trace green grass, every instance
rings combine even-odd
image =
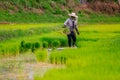
[[[119,56],[120,50],[120,24],[93,24],[89,25],[79,25],[79,27],[80,35],[77,35],[77,45],[80,47],[76,49],[71,49],[69,48],[62,51],[55,51],[57,50],[52,51],[50,57],[53,57],[53,64],[61,64],[61,58],[66,58],[66,61],[63,60],[62,64],[66,65],[65,66],[65,68],[57,69],[52,69],[48,71],[47,72],[43,77],[41,77],[38,75],[34,75],[35,80],[52,80],[54,79],[59,80],[63,79],[61,80],[119,80],[120,72],[120,54]],[[24,40],[27,42],[40,42],[45,41],[52,42],[53,40],[66,41],[67,43],[67,36],[63,34],[61,34],[62,29],[59,30],[61,31],[58,30],[47,33],[46,32],[40,35],[39,34],[35,34],[30,36],[26,36],[15,38],[3,41],[0,42],[0,57],[10,56],[10,55],[14,56],[14,55],[18,54],[18,49],[21,41]],[[29,26],[27,27],[26,27],[22,30],[26,30],[30,28],[33,28],[34,24],[25,24],[25,26]],[[48,24],[44,25],[44,24],[38,24],[38,27],[36,23],[34,28],[42,27],[43,25],[46,26],[45,28],[50,25]],[[14,29],[13,27],[12,30],[17,29],[23,28],[19,27],[13,25]],[[55,26],[59,25],[59,23],[55,24],[53,23],[54,27]],[[10,29],[9,27],[7,28],[3,28],[5,30]],[[3,54],[2,50],[6,50],[5,51]],[[38,54],[38,58],[39,60],[39,56]],[[2,28],[1,28],[0,30],[2,30]],[[24,27],[24,24],[22,24],[23,25]],[[1,56],[4,55],[6,56]],[[57,63],[56,61],[57,59]]]
[[[38,23],[40,24],[36,23],[38,24],[33,23],[25,24],[26,23],[20,24],[16,24],[12,23],[14,24],[0,24],[0,30],[15,30],[19,29],[22,30],[26,30],[35,28],[39,28],[43,27],[41,28],[45,27],[44,28],[48,27],[52,27],[55,26],[53,27],[57,26],[55,27],[61,26],[61,23]]]
[[[60,30],[60,28],[63,26],[59,23],[48,23],[50,24],[46,23],[41,23],[43,24],[1,24],[0,27],[0,41],[9,40],[7,39],[17,38],[25,36],[38,35],[39,34],[40,35],[44,33],[49,33],[53,31]]]
[[[58,23],[63,23],[68,17],[68,13],[64,12],[59,12],[59,14],[54,14],[53,12],[49,11],[49,10],[45,12],[45,14],[40,13],[42,14],[40,14],[32,12],[26,12],[22,11],[20,12],[16,12],[13,14],[12,14],[8,11],[1,10],[0,13],[0,22],[4,22],[19,23],[51,23],[49,22],[53,23],[60,22]],[[78,12],[77,14],[79,17],[79,23],[82,24],[93,24],[98,23],[102,24],[104,23],[115,24],[119,23],[118,24],[120,23],[120,18],[119,20],[120,15],[116,15],[112,16],[105,15],[98,13],[98,14],[93,12],[89,12],[88,10],[88,13],[86,12],[81,11],[81,13]],[[53,9],[52,11],[54,11]],[[68,10],[67,12],[69,12]],[[91,14],[88,14],[89,13]]]
[[[63,69],[54,69],[50,70],[46,73],[44,77],[35,76],[35,80],[52,80],[54,79],[59,80],[63,79],[62,80],[94,80],[119,80],[120,76],[120,58],[119,51],[120,53],[120,48],[118,49],[116,48],[120,47],[120,41],[119,43],[120,37],[116,36],[111,42],[111,39],[107,40],[109,41],[108,43],[106,39],[105,41],[98,41],[96,44],[96,46],[91,46],[87,45],[84,47],[83,47],[76,49],[68,49],[61,51],[56,51],[51,54],[56,54],[57,57],[61,55],[62,56],[67,56],[67,60],[66,67]],[[118,43],[118,45],[115,44]],[[112,46],[111,44],[112,42]]]
[[[96,24],[98,25],[85,25],[79,26],[80,36],[77,36],[77,42],[81,43],[80,44],[80,46],[84,46],[89,45],[88,48],[91,44],[92,45],[97,43],[94,43],[100,40],[109,39],[113,37],[118,35],[119,37],[120,33],[120,28],[119,30],[120,25],[119,24],[115,24],[109,25],[110,24],[102,25]],[[0,42],[0,45],[1,49],[4,48],[2,49],[6,48],[8,45],[12,47],[9,47],[8,48],[8,49],[15,46],[17,46],[17,48],[22,40],[33,42],[36,41],[34,42],[39,41],[39,42],[43,41],[47,41],[50,45],[53,40],[57,40],[61,41],[62,44],[65,44],[61,46],[66,46],[67,44],[67,39],[66,35],[61,34],[62,31],[53,31],[55,32],[50,32],[42,34],[34,34],[26,37],[26,36],[14,38],[12,39]],[[39,27],[46,26],[49,24],[40,24],[42,25],[38,24],[39,25],[37,26],[37,24],[25,24],[25,27],[23,29],[24,30],[31,28],[32,28],[32,27],[37,29],[37,27]],[[15,27],[14,25],[10,26],[15,28],[12,29],[10,30],[19,29],[21,28],[22,29],[21,27],[20,24],[15,24]],[[55,26],[56,28],[58,24],[59,26],[59,23],[55,23],[55,24],[51,23],[52,24],[48,26],[51,26],[53,24],[53,28]],[[4,28],[3,26],[3,30],[6,29],[6,30],[11,28]],[[24,24],[21,24],[22,25],[24,26]],[[7,26],[8,27],[6,24],[5,27]],[[2,31],[2,26],[1,29]],[[36,27],[33,27],[34,26]],[[49,32],[49,29],[48,30]]]
[[[88,39],[89,40],[84,40],[80,41],[80,43],[81,47],[76,49],[66,49],[62,51],[55,51],[51,52],[51,56],[54,58],[53,60],[54,65],[56,61],[54,61],[56,58],[56,57],[60,59],[61,56],[66,57],[67,59],[65,66],[67,67],[60,69],[52,69],[47,72],[44,76],[45,77],[40,77],[37,75],[34,76],[35,80],[54,80],[52,79],[61,80],[109,80],[119,80],[120,76],[120,54],[119,56],[120,50],[120,35],[119,30],[120,32],[120,26],[114,25],[89,25],[89,28],[88,25],[85,27],[81,27],[80,29],[81,31],[84,30],[84,32],[81,32],[81,39],[82,39],[84,35],[84,38],[88,38]],[[96,38],[100,40],[95,41],[91,41],[89,38],[96,39]],[[57,59],[57,64],[61,64],[59,59],[58,61]],[[115,32],[116,30],[117,32],[117,33]],[[88,30],[88,34],[87,32]]]
[[[57,22],[61,22],[65,20],[67,16],[66,17],[64,13],[63,15],[65,16],[60,15],[62,16],[57,16],[53,14],[50,14],[52,13],[48,11],[48,12],[45,13],[47,14],[41,14],[43,13],[40,14],[32,12],[23,12],[25,11],[17,12],[13,13],[15,14],[10,14],[9,11],[0,11],[0,22],[5,22],[20,23],[49,23],[47,22],[51,23],[50,22],[54,23]]]
[[[46,73],[44,77],[40,77],[36,75],[35,76],[35,80],[52,80],[54,79],[59,80],[63,79],[62,80],[99,80],[119,80],[120,68],[120,55],[119,57],[120,49],[120,35],[119,30],[120,32],[120,28],[119,24],[114,24],[110,25],[86,25],[85,27],[81,27],[79,30],[81,31],[81,35],[78,37],[82,38],[80,39],[80,43],[81,47],[77,49],[68,49],[61,51],[54,51],[51,53],[54,59],[55,60],[57,56],[57,59],[60,59],[61,56],[67,57],[66,66],[66,68],[64,69],[54,69],[50,70]],[[57,64],[61,64],[60,61],[61,60],[56,60],[58,61]],[[56,63],[56,61],[54,62],[53,60],[53,63]],[[93,39],[97,39],[96,41]],[[91,40],[92,39],[94,40]]]

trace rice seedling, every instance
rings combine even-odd
[[[47,48],[52,46],[53,42],[55,42],[55,45],[53,46],[58,46],[59,42],[61,43],[60,47],[64,47],[67,46],[67,36],[65,35],[59,34],[58,31],[56,31],[50,32],[44,30],[44,32],[48,32],[48,33],[41,34],[35,35],[32,34],[31,36],[15,38],[0,42],[0,55],[6,55],[8,56],[13,54],[19,51],[19,47],[18,49],[16,48],[20,46],[20,44],[23,48],[27,42],[27,48],[31,50],[32,49],[36,49],[32,51],[35,53],[35,54],[38,61],[43,62],[48,62],[54,65],[64,65],[65,67],[64,69],[60,68],[61,69],[52,69],[46,72],[44,76],[43,77],[39,77],[39,75],[35,76],[36,77],[35,80],[54,80],[52,79],[61,80],[81,80],[107,80],[119,80],[119,72],[120,74],[119,66],[120,68],[119,62],[120,58],[119,54],[120,50],[120,37],[119,39],[120,33],[119,34],[120,29],[120,25],[118,24],[110,24],[112,25],[105,24],[103,25],[98,24],[94,25],[88,25],[82,26],[79,28],[80,34],[81,35],[77,36],[77,44],[78,48],[67,48],[64,50],[60,51],[56,50],[56,49],[50,52],[49,57],[47,49],[42,49],[39,47]],[[29,43],[30,41],[30,45]]]
[[[35,56],[36,54],[37,61],[44,62],[48,61],[47,60],[48,54],[47,50],[43,49],[45,50],[39,49],[35,51]]]

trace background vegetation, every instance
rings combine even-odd
[[[0,22],[6,22],[25,23],[34,23],[51,22],[64,22],[68,16],[66,15],[69,13],[73,11],[77,13],[78,16],[79,14],[79,22],[82,23],[105,23],[103,22],[112,23],[116,23],[120,22],[119,16],[120,17],[119,13],[119,9],[120,9],[117,3],[113,4],[113,5],[108,3],[108,5],[106,2],[106,5],[101,5],[101,9],[99,5],[96,7],[98,8],[99,12],[95,10],[90,6],[86,7],[85,7],[81,5],[79,0],[46,0],[1,0],[0,3]],[[88,0],[88,2],[93,2],[93,7],[95,7],[97,6],[94,6],[94,2],[92,0]],[[108,7],[115,9],[111,12],[108,11],[112,11],[107,8]],[[113,0],[109,1],[113,3],[114,3]],[[105,8],[102,8],[102,6],[105,6]],[[102,1],[103,3],[103,0]],[[107,9],[109,10],[106,10]]]

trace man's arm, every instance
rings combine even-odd
[[[67,19],[64,23],[63,29],[64,28],[68,26],[68,20],[70,19]]]
[[[77,25],[76,24],[75,29],[76,31],[79,36],[79,33]]]
[[[78,23],[78,18],[77,16],[76,21],[75,29],[78,35],[79,35],[78,26],[77,27]]]

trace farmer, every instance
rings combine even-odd
[[[78,16],[74,13],[70,13],[72,14],[67,14],[71,17],[67,19],[64,24],[64,27],[68,28],[67,36],[68,38],[68,43],[69,47],[77,47],[75,46],[76,40],[76,31],[79,36],[79,32],[77,26],[77,22]]]

